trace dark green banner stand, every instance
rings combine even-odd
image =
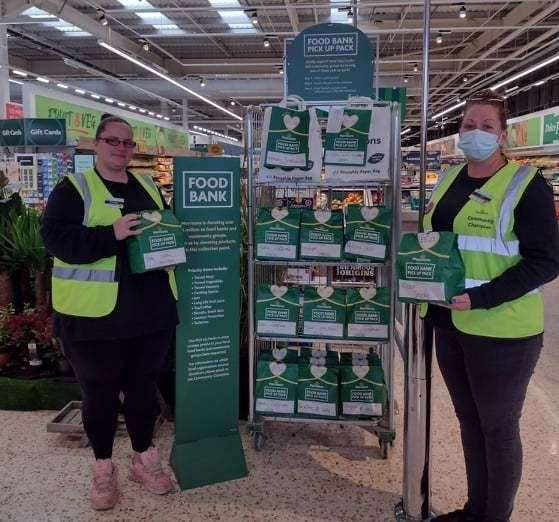
[[[177,330],[176,353],[176,434],[170,463],[183,490],[243,477],[248,474],[238,425],[239,383],[240,277],[240,171],[238,158],[178,158],[174,161],[175,196],[174,209],[186,235],[187,263],[177,268],[180,324]]]

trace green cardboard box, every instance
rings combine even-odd
[[[301,214],[300,247],[300,255],[301,259],[323,260],[339,260],[342,256],[343,234],[343,214],[341,211],[319,210],[303,210]]]
[[[391,210],[384,207],[372,207],[357,205],[348,205],[346,212],[346,224],[345,235],[344,258],[351,260],[364,259],[369,261],[384,262],[389,252],[390,236]]]
[[[304,293],[303,316],[303,336],[319,338],[343,338],[346,313],[346,298],[345,291],[331,287],[306,287]]]
[[[140,223],[135,230],[141,230],[141,234],[126,239],[129,261],[132,273],[143,273],[149,271],[162,269],[169,266],[179,265],[186,262],[185,239],[180,223],[170,210],[151,210],[139,212]]]
[[[255,411],[262,414],[268,414],[291,415],[295,414],[295,406],[297,390],[297,384],[299,368],[297,364],[287,364],[282,362],[272,361],[260,360],[257,365],[256,385],[255,394],[256,399],[255,404]]]
[[[298,256],[300,221],[300,210],[296,209],[282,208],[275,207],[273,208],[261,208],[258,213],[255,236],[256,242],[256,258],[264,260],[296,260]]]
[[[352,366],[340,366],[341,378],[341,392],[342,414],[346,416],[366,418],[379,417],[383,415],[387,397],[386,389],[383,370],[380,366],[371,366],[361,364]]]
[[[299,415],[334,418],[338,415],[339,387],[338,368],[324,365],[306,364],[299,364],[299,372],[297,394],[297,411]]]
[[[424,233],[407,233],[402,236],[396,264],[396,270],[398,282],[398,297],[400,301],[413,303],[430,302],[442,304],[449,303],[452,297],[463,293],[465,286],[465,270],[462,258],[457,243],[457,235],[451,232],[428,232]]]
[[[365,340],[374,340],[385,341],[389,339],[390,323],[390,290],[387,288],[364,287],[359,289],[347,288],[347,322],[346,335],[348,339]]]
[[[259,335],[293,337],[297,334],[297,323],[300,311],[299,294],[298,288],[290,288],[286,286],[281,286],[261,284],[258,289],[256,305],[256,330]]]

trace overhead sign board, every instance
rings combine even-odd
[[[376,49],[369,39],[362,31],[348,24],[329,23],[315,25],[304,30],[288,45],[286,55],[287,95],[296,95],[308,102],[327,102],[344,101],[351,96],[363,96],[372,97],[374,93],[374,77]]]
[[[66,146],[66,123],[64,119],[57,119],[35,118],[33,119],[16,119],[0,120],[0,146]]]

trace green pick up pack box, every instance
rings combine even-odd
[[[151,210],[137,213],[141,222],[135,230],[141,230],[141,234],[127,238],[127,245],[129,261],[132,273],[142,273],[184,263],[186,262],[185,241],[181,225],[173,213],[169,210]]]
[[[406,233],[402,237],[396,264],[396,270],[398,282],[398,297],[401,302],[410,302],[414,303],[429,302],[443,304],[450,303],[451,298],[464,292],[465,284],[465,267],[458,246],[456,233],[445,232]]]

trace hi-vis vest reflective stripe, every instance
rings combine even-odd
[[[116,306],[118,291],[118,281],[115,281],[116,255],[87,264],[68,264],[55,257],[52,275],[52,296],[54,309],[60,313],[73,316],[96,318],[110,314]],[[84,215],[83,224],[88,227],[111,225],[122,216],[119,207],[105,203],[113,198],[96,172],[91,169],[81,174],[75,174],[67,176],[84,200]],[[159,192],[150,176],[133,175],[154,201],[160,209],[165,208]],[[169,284],[176,300],[177,290],[174,273],[169,273]]]
[[[514,232],[514,211],[526,188],[538,171],[534,168],[509,162],[483,185],[479,191],[490,199],[485,201],[470,198],[454,219],[453,230],[458,236],[458,246],[465,264],[466,280],[466,289],[479,286],[494,279],[521,260],[518,239]],[[543,333],[543,302],[540,289],[536,289],[521,297],[491,309],[481,309],[466,311],[452,311],[452,321],[456,328],[464,333],[495,338],[520,338]],[[432,216],[436,207],[464,166],[459,165],[449,169],[434,190],[429,204],[430,208],[424,219],[424,227],[426,231],[432,230]],[[426,306],[421,312],[426,312]]]

